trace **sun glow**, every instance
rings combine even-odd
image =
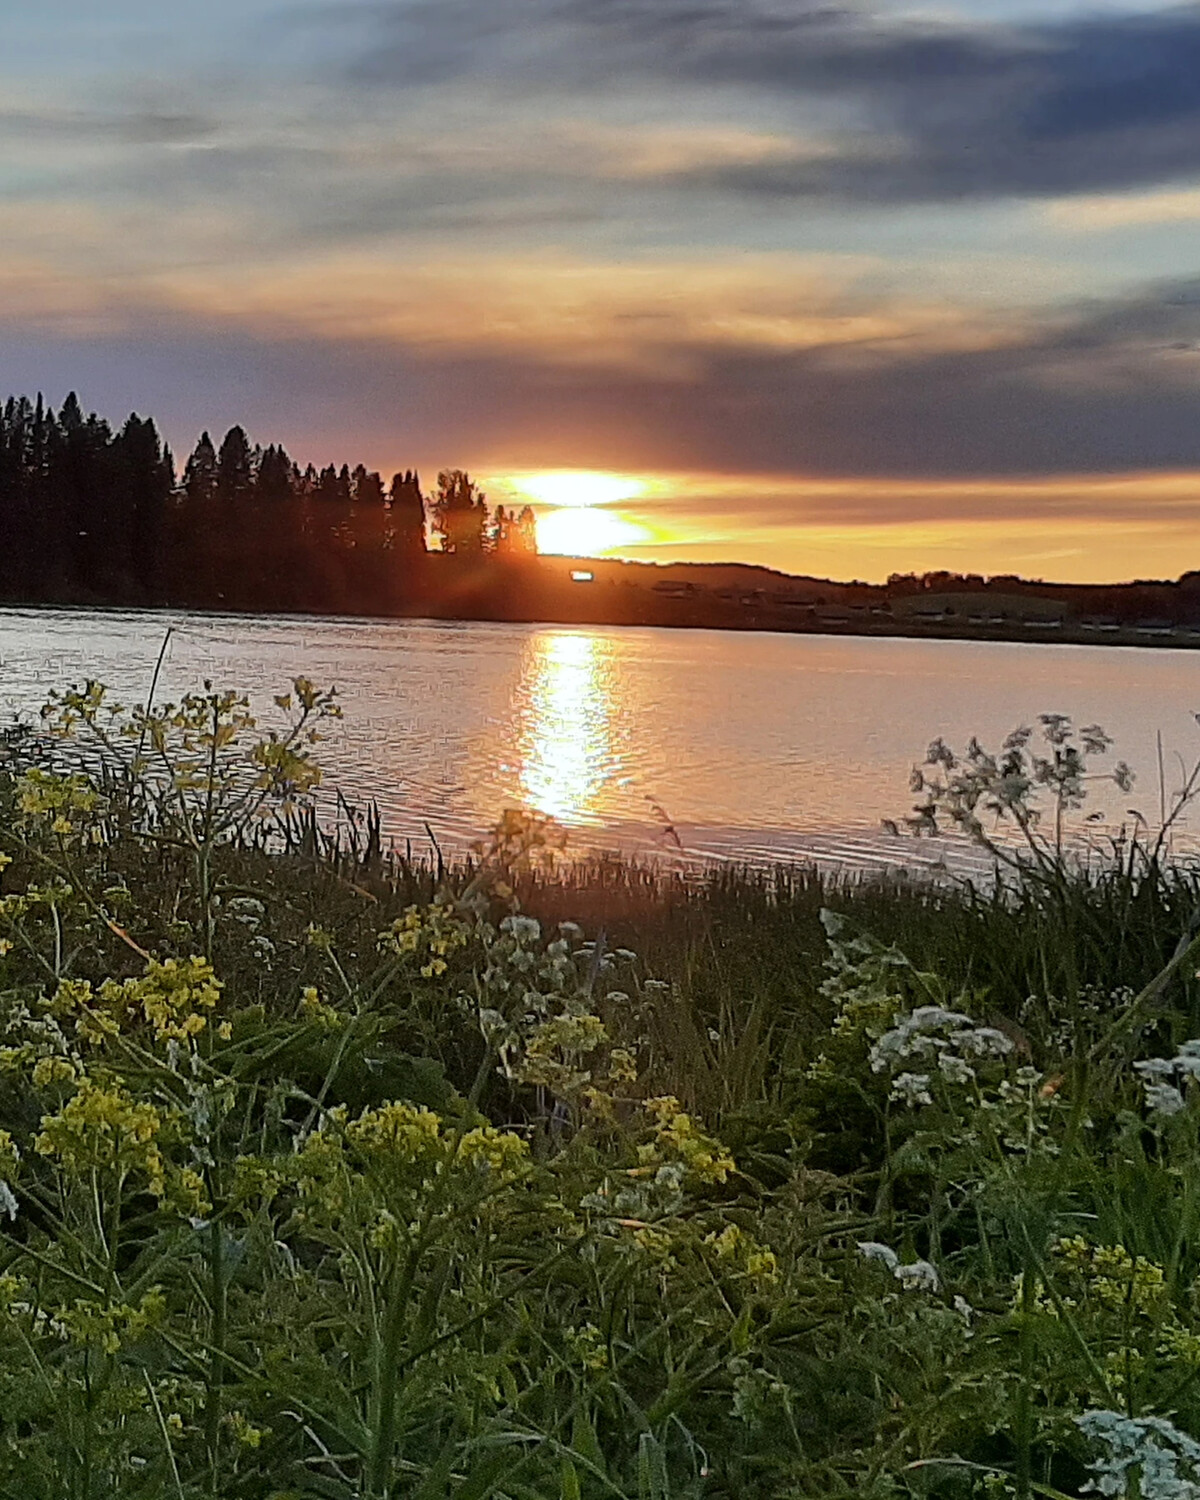
[[[599,508],[561,508],[539,513],[536,520],[538,549],[540,553],[570,556],[596,556],[615,549],[649,541],[650,535],[646,528],[618,513]]]
[[[557,507],[582,508],[614,504],[643,495],[647,487],[644,481],[630,476],[599,471],[563,470],[512,476],[509,482],[513,488],[536,503]]]

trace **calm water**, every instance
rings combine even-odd
[[[873,639],[625,628],[224,617],[134,613],[0,610],[0,706],[35,710],[48,689],[98,677],[126,702],[144,700],[165,632],[171,630],[159,696],[176,696],[208,679],[269,699],[299,673],[339,690],[346,716],[320,758],[349,799],[378,799],[391,837],[426,843],[425,822],[452,848],[479,834],[508,806],[534,807],[572,826],[574,845],[664,849],[661,808],[690,853],[712,857],[807,856],[851,863],[937,858],[940,845],[901,843],[880,832],[880,820],[909,810],[908,771],[936,733],[960,747],[971,733],[993,746],[1012,728],[1050,710],[1104,725],[1140,777],[1133,794],[1096,801],[1117,819],[1136,806],[1153,821],[1160,801],[1156,733],[1162,731],[1168,788],[1200,754],[1200,652]]]

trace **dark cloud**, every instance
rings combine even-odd
[[[761,89],[784,101],[824,104],[844,149],[816,164],[807,159],[696,175],[695,185],[757,195],[915,201],[1011,195],[1045,195],[1140,186],[1200,173],[1200,7],[1005,25],[906,20],[863,7],[740,0],[438,0],[362,7],[358,17],[373,27],[372,43],[352,61],[351,76],[375,86],[441,82],[466,75],[521,82],[526,89],[611,88],[616,81]]]

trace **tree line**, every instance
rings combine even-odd
[[[463,470],[443,470],[431,495],[424,494],[415,468],[394,474],[390,482],[363,465],[300,466],[280,444],[253,445],[242,425],[232,426],[218,445],[204,431],[180,470],[152,419],[132,414],[118,430],[95,413],[85,414],[73,392],[57,412],[41,398],[10,396],[0,411],[0,597],[8,601],[160,605],[261,610],[400,612],[444,585],[448,569],[518,561],[537,554],[533,511],[488,506],[485,496]],[[438,543],[431,555],[427,533]]]

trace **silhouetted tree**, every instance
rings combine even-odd
[[[259,499],[267,506],[274,506],[292,499],[295,494],[295,466],[283,447],[272,444],[263,451],[257,467],[256,492]]]
[[[252,452],[245,430],[238,424],[229,429],[222,442],[217,459],[217,494],[226,505],[235,510],[238,503],[246,499],[251,493],[255,478]]]
[[[204,430],[184,467],[183,486],[188,500],[197,506],[204,506],[216,497],[218,469],[216,452],[209,433]]]
[[[440,472],[431,508],[434,529],[442,539],[442,550],[458,556],[480,556],[484,554],[488,517],[486,499],[465,471],[455,469]]]
[[[159,546],[168,504],[175,486],[174,466],[168,451],[164,449],[153,420],[131,414],[113,444],[114,491],[109,523],[114,528],[110,541],[113,569],[118,576],[127,573],[132,579],[134,591],[148,602],[164,602]]]
[[[393,548],[401,559],[423,557],[427,550],[425,527],[425,508],[418,474],[414,471],[394,474],[389,491],[389,515]]]

